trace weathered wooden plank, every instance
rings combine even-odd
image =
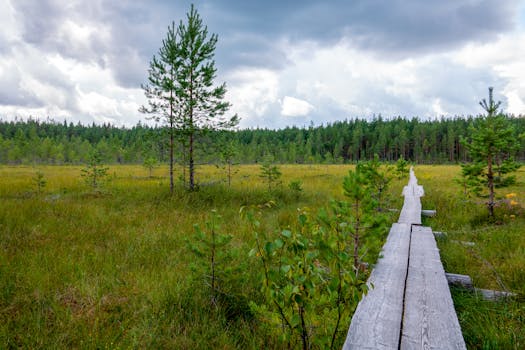
[[[403,189],[402,194],[405,198],[404,203],[397,223],[416,224],[421,224],[421,213],[422,211],[420,197],[424,196],[424,191],[422,186],[418,185],[414,172],[412,167],[410,170],[409,182]]]
[[[359,304],[353,316],[352,320],[343,349],[398,349],[403,309],[403,299],[408,262],[408,255],[410,239],[410,225],[404,224],[393,224],[382,251],[382,257],[378,261],[368,281],[369,286],[374,285]]]
[[[414,192],[412,187],[406,186],[403,191],[405,198],[404,203],[397,223],[416,224],[421,224],[421,204],[420,197],[413,195]]]
[[[450,273],[445,273],[446,278],[449,285],[456,286],[471,290],[474,290],[473,283],[471,277],[467,275],[456,274]]]
[[[511,298],[516,296],[516,294],[515,293],[502,291],[490,290],[486,289],[474,288],[474,292],[481,294],[481,295],[485,300],[494,301],[498,301],[498,300]]]
[[[436,210],[422,210],[421,213],[422,216],[431,217],[437,216],[436,215]]]
[[[434,237],[429,227],[412,226],[409,263],[406,285],[404,314],[401,341],[401,349],[466,349],[457,317],[454,308],[444,271]]]

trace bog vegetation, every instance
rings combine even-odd
[[[197,192],[188,192],[179,184],[173,196],[169,195],[166,164],[153,170],[153,177],[143,166],[110,166],[105,183],[96,191],[82,179],[80,166],[1,167],[0,200],[0,287],[0,343],[5,347],[72,347],[265,348],[300,347],[305,329],[311,346],[330,347],[336,329],[334,347],[340,347],[369,268],[376,259],[388,229],[388,220],[396,220],[395,214],[382,224],[366,224],[362,228],[377,227],[368,232],[361,231],[355,224],[352,204],[361,197],[359,193],[343,193],[355,189],[348,171],[355,167],[342,165],[280,165],[282,184],[268,190],[258,166],[238,166],[238,173],[228,188],[223,170],[212,166],[199,167],[199,175],[209,178],[213,185],[202,185]],[[482,199],[464,197],[460,186],[454,185],[453,178],[461,173],[459,166],[416,166],[419,182],[425,187],[424,208],[437,209],[438,215],[425,223],[448,234],[439,243],[446,271],[471,275],[477,288],[513,291],[522,297],[525,292],[524,188],[525,172],[517,171],[517,183],[499,192],[495,210],[498,224],[489,223]],[[525,339],[523,298],[499,302],[486,302],[461,290],[453,292],[466,342],[473,348],[522,348]],[[383,208],[401,208],[401,188],[407,180],[393,178],[383,196]],[[362,241],[357,271],[354,263],[353,241],[357,236]],[[285,184],[300,178],[302,191],[295,193]],[[304,328],[298,308],[304,308]],[[328,272],[345,277],[328,279]],[[298,268],[307,261],[307,271]],[[337,254],[338,248],[350,253]],[[460,242],[474,242],[473,247]],[[339,294],[339,283],[345,294]]]
[[[400,195],[410,163],[469,162],[461,166],[416,165],[419,181],[425,188],[424,206],[439,213],[427,226],[447,233],[438,241],[446,271],[472,275],[476,287],[514,292],[517,297],[493,304],[463,290],[452,290],[466,344],[475,349],[525,348],[525,261],[524,174],[517,161],[525,159],[524,118],[504,116],[489,91],[489,101],[481,101],[487,116],[429,121],[394,119],[353,120],[306,128],[229,130],[237,124],[237,116],[225,117],[229,104],[223,100],[226,85],[214,85],[215,71],[213,57],[217,35],[210,36],[193,6],[184,23],[172,24],[158,54],[151,60],[148,83],[143,86],[149,104],[140,109],[161,124],[154,127],[139,124],[132,128],[17,120],[0,124],[0,348],[237,348],[242,349],[341,348],[353,311],[368,288],[366,282],[402,201]]]

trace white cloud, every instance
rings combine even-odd
[[[524,114],[523,105],[525,98],[525,64],[521,59],[525,54],[525,46],[511,49],[503,55],[496,54],[514,39],[502,36],[504,42],[491,48],[487,45],[470,45],[462,51],[439,52],[397,60],[354,48],[343,43],[328,47],[320,47],[313,44],[297,44],[289,48],[289,58],[292,63],[281,72],[281,94],[290,96],[297,95],[307,100],[316,107],[314,118],[315,123],[338,120],[350,117],[369,117],[373,115],[381,114],[386,117],[398,116],[428,118],[459,115],[473,115],[481,112],[478,107],[478,101],[486,95],[488,86],[496,86],[501,100],[509,102],[506,111],[517,114]],[[475,60],[468,60],[467,53],[475,56]],[[520,38],[517,42],[525,42],[525,33]]]
[[[305,116],[309,114],[314,108],[309,102],[289,96],[285,96],[281,104],[281,115],[285,116],[294,117]]]
[[[16,20],[15,15],[15,11],[13,7],[9,1],[4,0],[0,0],[0,7],[3,11],[0,11],[0,23],[2,23],[2,29],[0,32],[0,50],[3,43],[7,44],[18,39],[20,31],[20,24]]]
[[[229,73],[225,78],[228,85],[228,91],[226,96],[226,100],[233,104],[231,111],[238,114],[241,118],[241,125],[248,126],[256,125],[268,111],[272,105],[278,101],[279,79],[277,73],[267,69],[246,69],[235,70]]]
[[[521,32],[515,32],[500,36],[497,40],[489,42],[483,45],[475,45],[471,44],[451,54],[451,59],[467,67],[473,67],[479,69],[485,69],[491,72],[501,80],[500,86],[495,86],[495,91],[496,97],[503,95],[507,101],[506,112],[525,115],[525,63],[522,58],[525,57],[525,46],[518,43],[525,43],[525,33]],[[487,82],[490,86],[494,86],[494,82]]]
[[[372,42],[368,45],[352,46],[355,41],[342,39],[336,34],[322,30],[322,41],[315,35],[302,37],[285,26],[282,33],[249,32],[241,47],[227,46],[234,53],[216,83],[226,81],[228,86],[227,100],[232,103],[231,113],[238,113],[241,118],[241,127],[281,127],[294,123],[302,125],[312,119],[316,124],[351,117],[367,117],[374,115],[431,118],[443,115],[467,115],[481,112],[477,102],[486,96],[488,86],[494,86],[496,98],[504,101],[505,111],[516,114],[525,114],[525,47],[525,36],[522,17],[520,27],[513,32],[492,28],[500,36],[486,35],[491,41],[482,44],[467,36],[457,41],[445,35],[441,46],[430,44],[423,52],[398,45],[389,52],[389,47],[380,48]],[[14,1],[0,0],[0,22],[3,26],[0,36],[0,82],[0,118],[26,116],[59,118],[66,117],[84,122],[101,121],[130,126],[146,118],[136,110],[146,100],[138,85],[148,77],[144,57],[155,53],[151,38],[162,39],[156,35],[164,35],[164,27],[157,33],[159,10],[154,14],[138,7],[106,6],[105,2],[75,3],[68,7],[55,2],[26,3],[25,7]],[[235,24],[233,20],[215,22],[210,11],[211,27],[221,35],[223,28],[214,24]],[[401,31],[395,40],[424,38]],[[46,17],[56,19],[55,25],[47,25]],[[245,15],[237,17],[247,23]],[[228,44],[220,39],[219,45]]]

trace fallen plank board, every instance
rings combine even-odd
[[[511,292],[500,291],[484,289],[474,288],[475,292],[481,294],[481,295],[485,300],[494,301],[502,300],[514,297],[516,296],[516,294]]]
[[[406,284],[404,316],[402,328],[401,349],[466,349],[466,348],[452,300],[446,277],[440,258],[438,249],[431,229],[427,227],[412,226],[409,263]]]
[[[467,275],[456,274],[450,273],[445,273],[445,275],[447,279],[449,285],[460,287],[471,290],[474,290],[473,283],[471,277]]]
[[[436,210],[422,210],[421,213],[422,216],[429,217],[435,217],[436,215]]]
[[[408,256],[410,241],[410,225],[404,224],[393,224],[382,251],[382,257],[378,261],[368,281],[369,286],[373,284],[368,293],[359,304],[353,316],[343,349],[398,349],[403,310],[403,301],[408,262]]]

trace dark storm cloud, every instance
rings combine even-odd
[[[342,41],[352,46],[396,59],[404,56],[453,49],[468,42],[480,42],[489,41],[497,35],[514,27],[515,12],[519,4],[518,0],[443,0],[439,1],[415,0],[343,0],[321,1],[312,0],[296,1],[263,1],[224,0],[220,1],[197,1],[196,6],[211,32],[219,34],[219,43],[216,51],[219,68],[229,69],[240,65],[276,69],[283,67],[289,63],[286,59],[286,48],[281,45],[283,40],[295,44],[307,41],[326,47]],[[189,7],[189,1],[178,2],[178,9],[169,2],[158,1],[146,11],[162,11],[163,15],[157,18],[168,23],[173,19],[178,22]],[[152,30],[157,34],[156,42],[165,35],[165,31]],[[150,39],[147,44],[152,48]]]
[[[498,35],[514,28],[520,2],[516,0],[353,0],[258,1],[254,0],[194,0],[195,5],[210,32],[220,35],[215,56],[220,76],[240,67],[265,68],[276,71],[289,67],[291,63],[287,50],[287,45],[299,46],[308,42],[312,50],[340,43],[375,54],[385,60],[396,60],[421,54],[447,52],[470,42],[489,42]],[[146,81],[148,63],[157,52],[172,21],[183,21],[192,1],[128,1],[93,0],[89,1],[31,0],[12,1],[21,30],[21,45],[29,45],[38,49],[43,56],[56,54],[79,62],[96,65],[109,70],[120,87],[137,88]],[[427,110],[419,103],[427,103],[426,98],[441,98],[444,110],[460,110],[461,106],[472,105],[467,96],[479,96],[478,86],[450,85],[455,80],[499,83],[493,75],[482,71],[462,73],[462,67],[436,77],[431,74],[440,71],[439,67],[429,67],[428,85],[418,87],[419,94],[413,100],[399,98],[384,90],[374,81],[367,85],[363,93],[368,100],[367,107],[375,112],[410,114],[416,109]],[[38,108],[47,102],[22,88],[21,75],[14,73],[4,77],[4,88],[0,88],[0,105],[16,105]],[[70,105],[64,107],[71,111],[78,111],[74,82],[44,64],[35,62],[40,68],[31,73],[43,85],[62,91]],[[309,115],[294,122],[306,122],[309,117],[318,121],[330,115],[336,119],[353,116],[349,110],[337,107],[330,111],[327,106],[338,104],[333,101],[311,101],[317,108]],[[67,22],[92,30],[81,41],[63,25]],[[276,101],[260,119],[261,123],[273,125],[272,119],[279,114],[280,105]],[[10,56],[14,43],[5,44],[0,41],[0,58]],[[296,82],[290,82],[289,86],[280,88],[279,94],[292,94]],[[441,96],[431,96],[437,90]],[[283,126],[289,121],[281,119]],[[305,50],[304,55],[314,54]]]
[[[49,1],[45,0],[41,1],[21,0],[12,3],[19,17],[19,21],[23,24],[23,38],[25,42],[40,46],[53,38],[63,20],[62,6],[54,1]]]
[[[326,46],[342,41],[352,46],[394,58],[420,53],[451,49],[470,41],[487,41],[499,33],[511,29],[519,0],[443,0],[439,1],[415,0],[338,0],[326,1],[306,0],[302,1],[198,0],[194,2],[210,32],[220,34],[216,54],[217,64],[222,71],[241,66],[262,67],[276,70],[289,64],[283,42],[295,44],[307,41]],[[23,38],[27,42],[49,52],[57,52],[64,56],[109,68],[122,87],[137,87],[146,79],[148,63],[160,46],[171,20],[178,23],[189,9],[191,1],[116,1],[102,0],[71,2],[52,0],[30,1],[32,0],[12,2],[23,25]],[[80,45],[70,37],[60,32],[60,26],[67,19],[82,26],[84,22],[108,33],[93,33]]]

